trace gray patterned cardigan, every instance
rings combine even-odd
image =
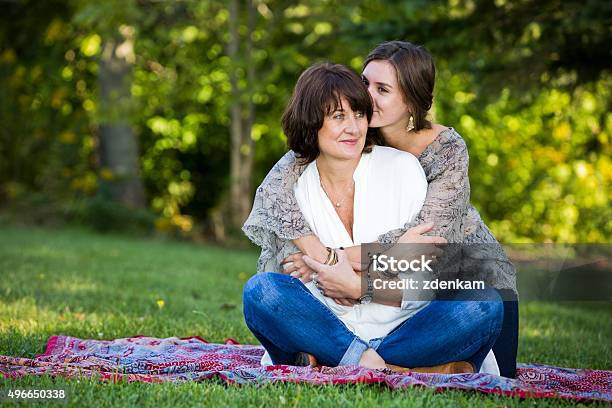
[[[390,231],[380,236],[378,242],[382,244],[393,244],[409,228],[427,222],[434,222],[434,228],[427,235],[443,236],[449,243],[482,244],[465,246],[464,258],[478,263],[479,268],[487,269],[484,273],[486,283],[499,289],[512,289],[516,294],[516,271],[506,256],[503,249],[481,218],[477,210],[469,203],[470,189],[468,174],[469,157],[465,142],[454,129],[450,128],[440,133],[418,158],[424,170],[428,183],[428,189],[424,205],[415,219],[405,224],[403,228]],[[245,234],[262,249],[257,265],[257,271],[281,271],[280,262],[287,256],[298,251],[292,240],[313,234],[298,205],[292,188],[306,166],[298,162],[293,152],[289,151],[273,167],[257,190],[252,210],[243,227]]]

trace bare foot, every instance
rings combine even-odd
[[[378,353],[374,349],[370,348],[363,353],[358,365],[368,368],[375,369],[379,369],[386,368],[386,363]]]

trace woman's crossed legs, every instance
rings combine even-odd
[[[363,353],[369,348],[374,349],[387,363],[405,367],[430,367],[454,361],[468,361],[478,370],[500,332],[503,318],[503,304],[495,289],[488,288],[477,293],[473,291],[457,291],[453,300],[435,301],[401,324],[385,337],[366,342],[355,335],[332,313],[330,309],[311,294],[301,281],[288,275],[276,273],[260,273],[250,279],[244,287],[244,313],[246,324],[266,349],[275,364],[293,364],[297,352],[306,352],[315,356],[320,363],[327,366],[358,365]]]

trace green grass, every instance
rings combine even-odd
[[[241,298],[243,284],[253,272],[257,255],[255,251],[234,250],[169,241],[96,234],[76,229],[52,230],[0,225],[0,355],[32,357],[42,352],[48,336],[59,334],[88,338],[111,339],[139,334],[156,337],[199,335],[212,342],[220,342],[231,336],[242,343],[257,343],[243,322]],[[440,393],[418,388],[392,391],[382,386],[360,385],[322,387],[290,384],[273,384],[262,386],[233,386],[216,381],[182,384],[122,384],[99,383],[88,380],[68,380],[30,377],[14,381],[0,378],[0,389],[5,393],[8,388],[64,388],[68,393],[68,406],[124,406],[161,405],[184,406],[200,405],[221,406],[288,406],[301,405],[375,406],[518,405],[520,400],[455,391]],[[609,304],[553,304],[529,303],[521,305],[519,360],[572,367],[587,367],[610,369],[610,339],[612,322]],[[557,406],[561,401],[525,400],[530,404]]]

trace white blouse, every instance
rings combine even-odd
[[[363,154],[353,175],[355,186],[353,218],[353,240],[349,235],[334,207],[321,186],[316,161],[309,164],[294,187],[297,202],[304,216],[314,233],[324,245],[335,248],[352,246],[376,241],[378,236],[389,230],[400,228],[418,214],[425,200],[427,184],[424,172],[417,159],[411,154],[387,147],[375,146],[371,153]],[[373,303],[363,305],[345,306],[339,305],[332,299],[322,295],[313,282],[305,285],[314,296],[326,305],[352,332],[365,341],[384,336],[404,321],[426,306],[429,302],[414,302],[403,309],[396,307]]]

